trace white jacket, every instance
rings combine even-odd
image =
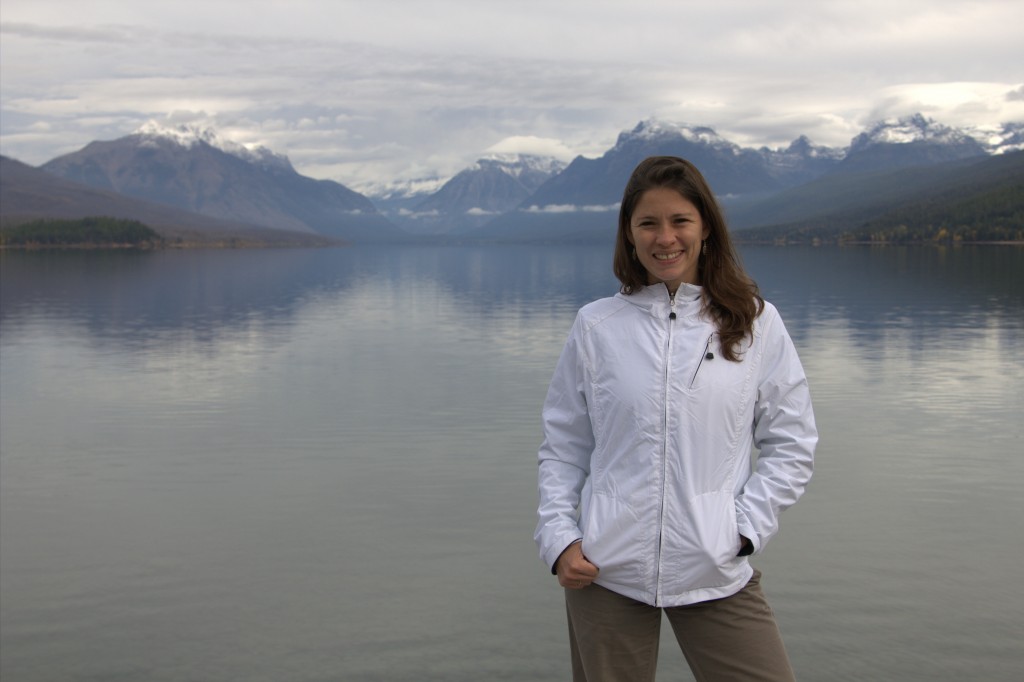
[[[800,497],[811,475],[817,435],[806,378],[794,346],[775,308],[769,303],[755,323],[753,338],[743,341],[741,362],[724,360],[713,323],[701,312],[700,287],[682,284],[672,302],[665,285],[657,283],[633,294],[598,300],[580,309],[557,365],[543,409],[544,439],[539,452],[539,520],[535,535],[542,559],[551,569],[563,550],[581,537],[583,554],[600,569],[597,584],[650,605],[670,607],[729,596],[743,587],[753,574],[746,557],[739,557],[741,535],[750,539],[756,554],[778,530],[779,513]],[[752,446],[760,450],[752,473]]]

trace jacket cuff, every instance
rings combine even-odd
[[[558,559],[561,557],[568,548],[575,544],[582,542],[581,538],[574,540],[564,547],[561,552],[559,552],[555,559],[551,564],[550,570],[552,575],[557,575],[556,567]]]

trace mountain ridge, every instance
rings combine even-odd
[[[86,217],[106,217],[136,220],[154,229],[170,242],[203,245],[226,243],[241,243],[271,246],[297,245],[302,246],[324,246],[336,242],[318,235],[279,230],[237,221],[219,219],[122,195],[64,179],[5,156],[0,156],[0,228],[12,227],[39,219],[78,219]]]
[[[439,235],[464,233],[484,224],[493,217],[516,207],[548,179],[562,170],[565,165],[552,157],[523,154],[501,154],[479,159],[471,166],[459,172],[433,193],[410,201],[406,198],[378,203],[389,218],[413,234]]]
[[[401,230],[381,216],[369,199],[333,181],[309,178],[296,172],[287,158],[262,148],[252,149],[221,142],[213,131],[184,127],[173,129],[145,126],[130,135],[110,141],[94,141],[80,150],[49,161],[39,168],[59,177],[142,200],[158,203],[224,220],[231,220],[302,233],[318,234],[347,241],[373,241],[400,236]]]
[[[373,200],[330,180],[317,180],[299,175],[286,156],[257,145],[239,145],[199,126],[164,127],[151,122],[127,137],[97,142],[44,164],[41,169],[105,190],[237,222],[262,224],[299,233],[323,234],[349,241],[435,238],[522,240],[596,238],[613,226],[623,186],[637,163],[650,155],[677,155],[691,160],[705,175],[737,230],[812,220],[841,211],[877,211],[880,201],[915,195],[919,175],[900,176],[906,185],[878,179],[898,169],[928,168],[952,162],[980,160],[1024,149],[1024,123],[1006,123],[998,129],[957,129],[918,115],[875,122],[843,148],[816,146],[805,135],[778,149],[741,147],[708,127],[646,119],[620,133],[614,145],[598,158],[577,157],[567,164],[552,158],[523,155],[486,155],[444,182],[423,180],[429,192],[404,192]]]
[[[958,159],[934,165],[892,169],[882,172],[830,176],[783,193],[751,209],[755,215],[779,215],[777,222],[744,228],[744,216],[729,213],[728,218],[735,237],[741,241],[797,241],[820,240],[860,241],[928,241],[932,240],[989,241],[1024,241],[1024,154],[1023,150],[980,158]],[[794,207],[787,213],[774,212],[769,203]]]
[[[834,177],[822,210],[831,210],[827,203],[838,201],[865,177],[902,168],[936,165],[952,161],[989,158],[1017,148],[1023,124],[1005,124],[999,134],[987,133],[986,144],[978,142],[977,135],[943,126],[920,115],[878,122],[841,150],[815,146],[803,136],[781,150],[741,148],[706,127],[679,126],[649,119],[620,134],[615,145],[601,157],[592,160],[579,157],[514,211],[495,218],[474,233],[482,239],[511,239],[517,235],[527,239],[577,239],[589,232],[596,238],[615,222],[613,216],[595,214],[616,212],[622,189],[636,164],[650,155],[672,155],[687,158],[700,169],[725,208],[735,217],[731,223],[735,229],[785,223],[794,208],[785,202],[786,193]],[[883,191],[900,191],[899,187],[880,187]]]

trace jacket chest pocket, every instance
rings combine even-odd
[[[685,498],[726,490],[731,496],[737,474],[736,466],[744,435],[750,433],[753,425],[752,397],[756,391],[752,365],[746,358],[738,362],[728,361],[715,352],[715,357],[702,363],[694,378],[693,385],[678,388],[668,416],[669,450],[680,454],[677,479]]]
[[[707,351],[697,367],[682,377],[683,386],[679,388],[679,399],[684,408],[678,419],[689,420],[691,427],[706,434],[717,434],[713,441],[726,447],[722,450],[707,454],[712,458],[733,454],[733,448],[740,433],[751,428],[753,420],[752,405],[756,388],[755,368],[757,364],[756,347],[748,347],[739,362],[727,360],[721,354],[716,338],[712,348]]]

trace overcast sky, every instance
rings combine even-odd
[[[842,147],[874,120],[920,112],[946,125],[993,125],[1003,121],[1024,121],[1024,3],[1019,0],[713,0],[701,3],[676,0],[225,0],[2,0],[0,7],[0,153],[36,165],[100,139],[126,136],[150,119],[169,124],[200,123],[239,143],[258,143],[288,155],[299,172],[366,191],[376,182],[453,174],[493,150],[549,153],[565,159],[603,154],[621,132],[648,118],[707,126],[740,145],[780,147],[804,133],[815,143]]]

